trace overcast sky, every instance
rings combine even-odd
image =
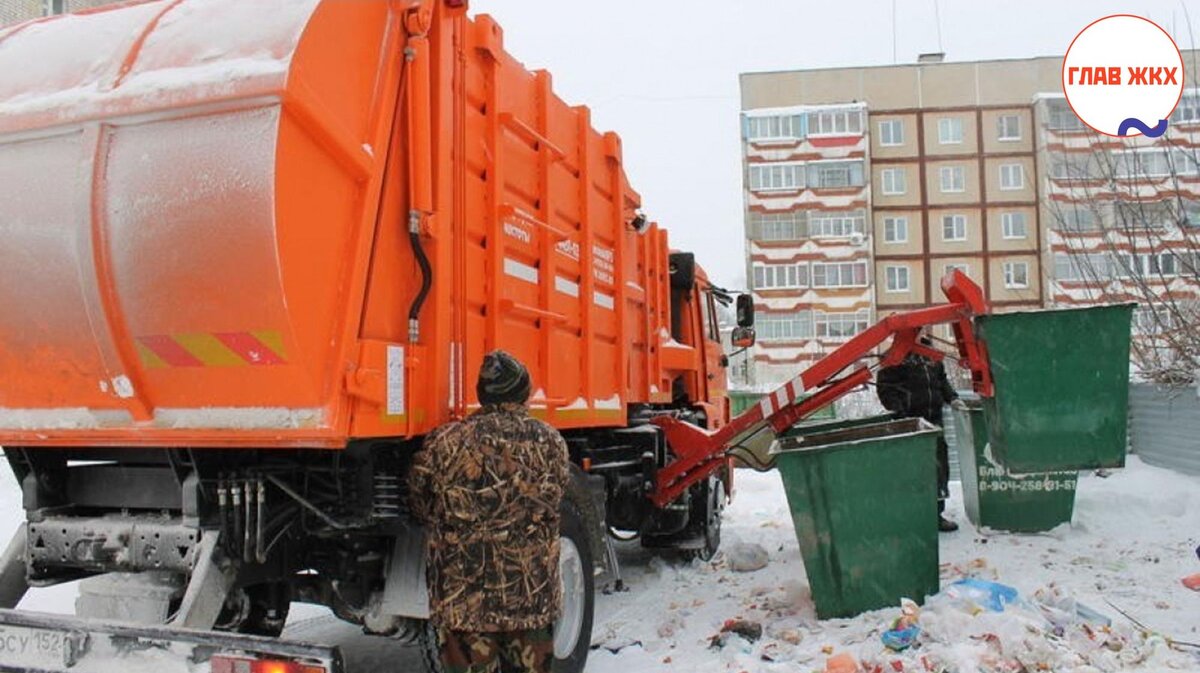
[[[892,0],[550,0],[471,0],[472,12],[492,14],[505,29],[507,49],[532,69],[545,68],[553,73],[556,91],[569,103],[590,105],[598,129],[618,131],[624,139],[625,158],[631,183],[642,195],[645,212],[669,229],[673,247],[693,251],[715,281],[732,289],[744,288],[738,73],[817,67],[875,65],[893,63]],[[1192,31],[1200,39],[1200,3],[1192,0],[940,0],[941,43],[949,61],[1061,55],[1079,30],[1094,20],[1113,13],[1133,13],[1150,17],[1174,35],[1182,48],[1193,46],[1184,7],[1191,11]],[[896,0],[896,52],[899,62],[914,62],[918,53],[940,50],[934,0]]]

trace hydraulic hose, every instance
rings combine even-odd
[[[429,294],[432,283],[432,268],[420,239],[420,213],[413,210],[410,214],[409,233],[409,239],[413,253],[421,270],[422,280],[420,289],[408,313],[409,325],[409,341],[414,344],[418,342],[420,334],[419,313]]]

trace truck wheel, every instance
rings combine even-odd
[[[702,533],[703,543],[701,547],[681,550],[681,554],[685,560],[699,559],[706,562],[712,560],[719,549],[721,540],[722,513],[724,505],[724,489],[723,482],[719,479],[714,477],[709,480],[703,497],[694,501],[692,514],[697,520],[702,521]]]
[[[562,611],[553,632],[554,658],[553,673],[582,673],[590,650],[594,611],[594,566],[588,534],[582,513],[570,498],[564,498],[562,505],[560,547],[560,581],[562,585]],[[436,630],[428,621],[417,636],[428,673],[443,673]]]
[[[279,637],[286,623],[290,605],[290,591],[288,585],[282,582],[255,585],[237,590],[230,595],[214,628],[220,631],[228,631],[242,634],[272,637]]]
[[[553,669],[555,673],[579,673],[583,671],[590,649],[594,612],[594,563],[589,535],[583,514],[571,500],[564,498],[562,509],[560,545],[561,549],[559,566],[562,589],[562,611],[554,629],[554,649],[555,659]]]

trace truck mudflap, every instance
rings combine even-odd
[[[186,630],[159,626],[140,626],[0,609],[0,672],[7,673],[343,673],[342,658],[338,648],[255,636]]]

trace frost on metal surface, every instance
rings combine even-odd
[[[166,0],[85,15],[66,15],[13,32],[0,45],[0,118],[29,114],[46,115],[43,124],[106,116],[114,111],[113,102],[133,100],[132,108],[119,111],[125,114],[234,93],[247,81],[260,81],[269,86],[278,85],[285,76],[301,34],[319,0],[187,0],[170,9]],[[136,48],[136,41],[158,15],[163,15],[134,56],[130,69],[123,76],[120,69]]]
[[[276,254],[274,203],[275,154],[280,112],[277,106],[271,107],[115,128],[110,135],[106,176],[106,211],[114,277],[132,333],[139,335],[205,331],[206,325],[164,324],[182,301],[192,305],[197,322],[219,317],[230,325],[284,324]]]
[[[71,430],[94,429],[127,425],[132,422],[132,417],[125,411],[97,411],[84,408],[24,409],[14,409],[0,408],[0,429],[21,430]]]
[[[95,379],[106,378],[96,365],[94,354],[80,338],[79,330],[86,327],[86,305],[80,277],[89,270],[90,260],[86,260],[88,231],[79,224],[87,218],[86,204],[64,192],[64,187],[82,179],[78,132],[54,137],[0,145],[0,240],[0,306],[5,325],[4,339],[0,343],[0,369],[9,372],[38,368],[51,373],[62,366],[63,353],[74,369],[86,371],[90,364],[96,374]]]
[[[265,408],[209,408],[187,409],[159,409],[155,411],[154,420],[155,424],[160,427],[176,429],[208,429],[212,428],[245,430],[262,429],[299,429],[319,427],[324,421],[324,409],[303,409]]]

